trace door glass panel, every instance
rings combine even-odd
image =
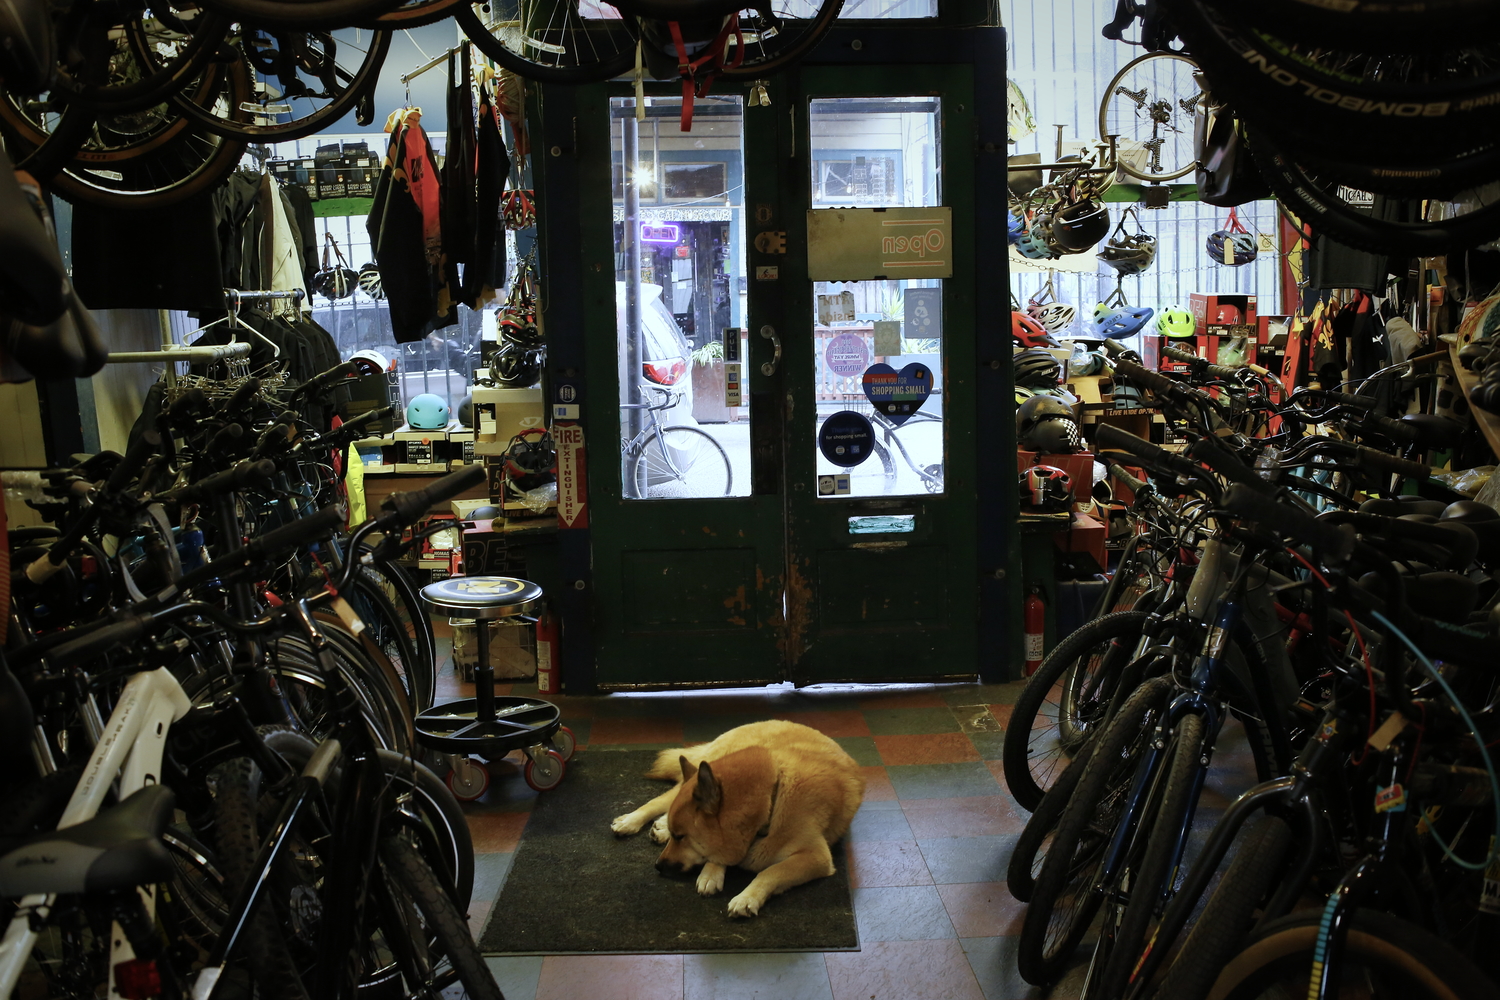
[[[727,391],[744,372],[745,280],[741,98],[712,96],[694,101],[692,132],[680,132],[681,98],[648,98],[645,121],[636,120],[634,98],[612,99],[611,113],[617,331],[619,351],[622,494],[628,499],[690,499],[750,495],[749,395],[742,392],[740,406],[727,406]],[[726,359],[726,346],[740,361]]]
[[[876,280],[814,283],[813,350],[818,436],[811,444],[816,456],[820,496],[893,496],[943,492],[944,433],[943,396],[942,279]],[[939,146],[940,100],[934,97],[812,99],[810,105],[812,208],[931,207],[941,205]],[[878,402],[899,402],[898,413],[881,412]],[[869,421],[870,437],[867,444],[861,422],[851,412]]]

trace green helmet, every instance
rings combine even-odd
[[[1194,321],[1190,313],[1186,310],[1179,307],[1173,307],[1162,311],[1157,317],[1155,326],[1158,332],[1164,336],[1177,338],[1193,336],[1195,331]]]

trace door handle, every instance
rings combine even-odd
[[[760,335],[772,342],[774,350],[772,361],[762,363],[761,370],[764,376],[770,376],[774,374],[782,357],[782,347],[780,339],[773,327],[768,324],[760,327]]]

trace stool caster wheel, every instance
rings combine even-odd
[[[556,787],[561,782],[566,770],[564,758],[555,751],[541,747],[531,747],[526,749],[527,760],[524,769],[524,777],[527,784],[533,789],[539,792],[546,791]]]
[[[453,760],[453,767],[447,777],[447,783],[455,798],[463,802],[474,801],[483,796],[490,784],[490,776],[486,767],[465,756],[455,756]]]
[[[566,726],[560,726],[551,738],[550,745],[562,758],[566,762],[573,758],[576,747],[576,737],[570,728]]]

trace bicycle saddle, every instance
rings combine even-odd
[[[1399,422],[1413,429],[1417,435],[1417,443],[1424,448],[1446,449],[1457,443],[1464,430],[1462,425],[1446,417],[1436,414],[1408,414],[1399,418]]]
[[[170,878],[173,864],[161,837],[174,811],[175,795],[167,786],[151,785],[136,792],[115,807],[83,823],[38,835],[0,858],[0,896],[15,897],[36,893],[91,893],[117,890]]]
[[[1411,609],[1422,615],[1457,624],[1465,623],[1479,604],[1479,587],[1474,581],[1458,573],[1449,571],[1433,571],[1417,574],[1403,574],[1406,600]],[[1382,598],[1386,597],[1384,582],[1376,573],[1367,573],[1357,582],[1361,588]]]

